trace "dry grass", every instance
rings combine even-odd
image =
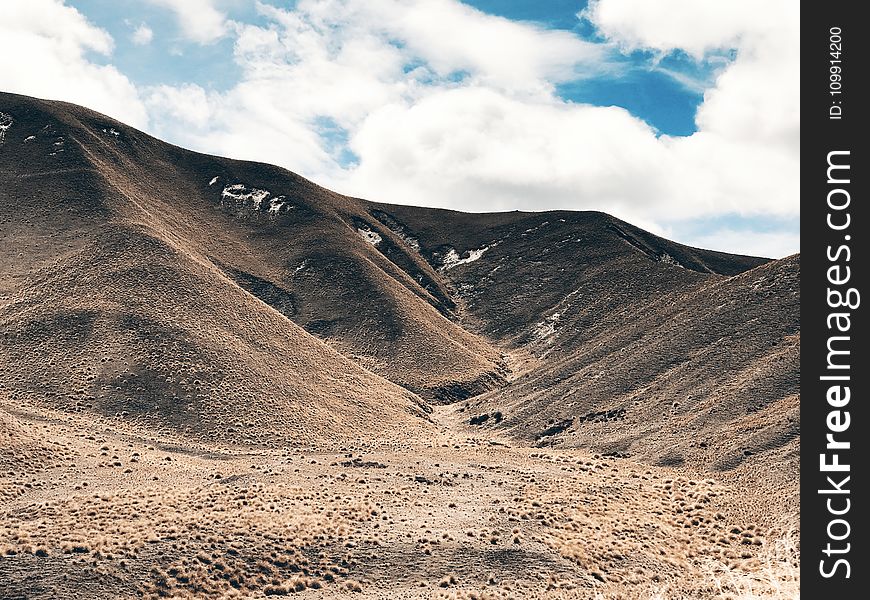
[[[86,415],[63,422],[6,418],[6,428],[24,434],[31,448],[58,448],[64,460],[44,461],[39,485],[24,486],[0,508],[0,580],[26,587],[30,572],[41,572],[48,597],[63,597],[71,583],[101,587],[109,597],[241,598],[304,594],[316,599],[336,597],[479,600],[570,600],[793,599],[798,586],[794,540],[779,529],[744,523],[721,509],[740,490],[711,479],[693,479],[673,471],[570,450],[534,450],[491,445],[481,438],[457,439],[448,432],[408,452],[385,450],[369,454],[323,450],[251,450],[187,444],[182,436],[169,448],[147,437],[148,428],[129,426],[88,432]],[[27,463],[17,462],[19,470],[0,473],[0,487],[22,479]],[[5,448],[22,457],[20,446],[7,440]]]
[[[797,529],[792,527],[785,530],[777,537],[764,543],[756,558],[758,565],[754,570],[750,571],[730,569],[721,563],[712,563],[708,565],[707,575],[716,585],[720,597],[724,600],[800,600],[800,564],[799,533]]]

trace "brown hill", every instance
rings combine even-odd
[[[248,244],[246,238],[257,234],[256,221],[219,211],[220,193],[215,201],[187,191],[195,187],[169,168],[160,151],[184,153],[83,109],[3,95],[2,112],[14,116],[0,151],[0,185],[4,191],[0,209],[4,248],[0,284],[2,290],[0,362],[6,366],[0,375],[13,400],[43,402],[68,409],[149,421],[206,436],[255,443],[312,443],[364,434],[373,439],[400,426],[411,432],[427,427],[418,397],[356,364],[235,284],[246,261],[269,248],[256,240]],[[388,275],[368,274],[375,284],[391,290]],[[419,313],[440,314],[422,301]]]
[[[0,94],[0,109],[10,120],[0,152],[0,212],[5,258],[0,271],[2,359],[12,365],[3,382],[16,394],[37,397],[46,389],[53,403],[133,417],[144,413],[166,425],[216,433],[268,418],[292,440],[304,440],[312,428],[349,434],[379,430],[388,422],[423,424],[419,398],[440,403],[475,398],[456,416],[540,444],[580,445],[668,464],[691,460],[710,468],[731,468],[753,452],[784,444],[797,434],[798,259],[775,262],[685,247],[598,212],[501,213],[480,215],[374,203],[333,193],[281,168],[188,152],[78,106]],[[769,413],[771,443],[755,440],[751,432],[717,447],[714,432]],[[705,443],[705,451],[684,448],[689,438]]]
[[[302,593],[305,597],[563,599],[778,597],[799,590],[797,528],[799,257],[774,261],[687,248],[598,212],[472,214],[381,204],[338,195],[277,167],[183,151],[81,107],[0,93],[0,598],[83,600],[87,598],[255,598]]]
[[[502,413],[500,426],[541,445],[557,444],[587,447],[599,452],[633,455],[662,464],[691,464],[717,470],[731,469],[753,454],[784,446],[799,436],[799,334],[798,256],[765,265],[731,278],[709,278],[682,294],[667,293],[610,322],[610,327],[581,327],[587,316],[564,313],[555,330],[545,330],[549,338],[542,363],[498,392],[475,398],[468,410],[473,415]]]
[[[776,261],[695,249],[666,240],[605,214],[584,212],[512,213],[468,216],[457,212],[373,205],[372,214],[419,246],[421,253],[448,278],[479,331],[515,353],[515,370],[509,385],[457,406],[456,419],[476,426],[499,429],[537,445],[573,446],[665,464],[686,464],[705,469],[730,470],[751,455],[785,452],[796,469],[799,428],[799,256]]]

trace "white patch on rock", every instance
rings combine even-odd
[[[221,193],[222,200],[232,200],[239,204],[251,204],[255,210],[259,210],[262,202],[270,195],[269,191],[256,188],[248,188],[243,184],[239,183],[225,186]]]
[[[218,182],[219,178],[219,176],[214,176],[210,181],[208,185],[211,186]]]
[[[23,143],[28,143],[36,139],[36,137],[35,135],[31,135],[29,136],[23,140],[25,142]]]
[[[443,258],[442,263],[441,269],[446,270],[451,268],[459,264],[460,258],[459,254],[457,253],[455,249],[451,248]]]
[[[55,141],[53,142],[52,146],[56,149],[48,155],[53,156],[59,153],[64,151],[64,140],[61,136]]]
[[[307,259],[303,259],[303,261],[296,268],[293,272],[293,275],[297,274],[301,270],[305,269],[308,263]]]
[[[4,142],[6,133],[11,127],[14,122],[11,115],[4,113],[0,112],[0,145]]]
[[[487,251],[494,246],[494,244],[478,249],[467,251],[461,257],[455,249],[451,248],[444,257],[443,260],[442,270],[448,270],[463,264],[467,264],[479,260],[484,254]]]
[[[673,265],[682,268],[686,268],[682,264],[667,253],[663,253],[659,258],[659,262]]]
[[[221,193],[221,202],[231,202],[237,207],[245,207],[258,212],[265,210],[268,217],[274,220],[281,212],[285,212],[295,207],[291,206],[285,196],[271,197],[270,191],[257,188],[250,188],[241,183],[225,185]],[[208,185],[212,185],[220,178],[214,177]]]
[[[553,336],[556,331],[556,327],[559,322],[561,317],[561,313],[553,313],[553,314],[545,318],[545,320],[536,324],[535,336],[540,340],[545,340]]]
[[[415,238],[400,231],[396,231],[395,229],[391,229],[399,238],[414,250],[419,252],[420,248],[420,242]]]
[[[382,237],[376,232],[366,228],[357,228],[357,233],[371,245],[376,246],[382,241]]]
[[[521,237],[523,237],[528,234],[530,233],[534,233],[536,231],[540,228],[545,226],[549,224],[549,221],[544,221],[538,225],[528,229],[524,231],[521,235]]]
[[[420,241],[408,233],[404,225],[402,224],[390,215],[383,213],[381,217],[373,213],[376,218],[394,234],[406,244],[414,250],[418,252],[420,251]]]
[[[285,196],[280,196],[273,198],[269,201],[269,205],[268,212],[272,215],[277,215],[286,205],[288,209],[293,207],[287,204]]]

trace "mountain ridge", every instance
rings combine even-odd
[[[643,600],[662,597],[712,599],[747,593],[774,598],[799,589],[800,255],[774,261],[684,247],[601,212],[469,213],[384,204],[336,194],[282,168],[185,151],[82,107],[0,93],[0,569],[2,598],[256,598],[299,593],[311,599],[352,595],[373,600],[453,598]]]
[[[6,174],[2,183],[10,197],[23,198],[14,212],[8,202],[3,217],[5,243],[30,250],[5,265],[0,290],[8,293],[55,257],[83,251],[82,242],[105,228],[119,227],[129,236],[138,227],[144,236],[161,242],[205,271],[214,290],[235,286],[313,338],[380,379],[379,386],[397,385],[409,392],[399,413],[434,403],[472,402],[480,409],[503,414],[498,424],[485,424],[531,440],[556,424],[583,417],[558,409],[565,382],[613,361],[646,333],[631,333],[624,347],[607,340],[648,313],[676,314],[666,306],[696,296],[700,291],[774,263],[779,277],[794,285],[795,260],[774,261],[693,248],[664,239],[599,211],[469,213],[386,204],[336,194],[280,167],[201,154],[168,144],[114,120],[74,105],[2,94],[0,108],[10,119],[0,156]],[[665,362],[642,353],[621,388],[639,389],[668,369]],[[598,399],[586,403],[586,415],[618,410],[599,381],[585,386]],[[788,300],[787,322],[770,328],[771,336],[800,335],[793,300]],[[567,427],[548,437],[548,442],[586,446],[588,442]],[[733,343],[765,361],[760,344],[744,344],[752,333],[745,330]],[[774,402],[797,393],[791,384],[772,389],[764,402]],[[757,296],[727,284],[722,290],[753,306]],[[53,241],[35,249],[34,228]],[[27,189],[34,180],[41,186],[38,204]],[[114,261],[108,253],[91,264],[104,268]],[[157,302],[176,311],[175,298],[161,297]],[[676,334],[670,352],[689,342]],[[516,414],[530,415],[518,428]],[[698,305],[692,309],[701,316],[706,307]],[[130,290],[144,283],[131,279]],[[128,312],[144,309],[134,302]],[[538,417],[551,414],[549,425]],[[31,212],[22,220],[22,207]]]

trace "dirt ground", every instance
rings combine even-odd
[[[264,450],[210,446],[112,421],[40,410],[24,413],[4,404],[0,426],[0,598],[248,598],[292,594],[310,598],[577,598],[582,599],[797,598],[796,516],[778,515],[773,522],[747,522],[740,498],[750,498],[737,484],[579,451],[520,447],[459,425],[447,406],[436,411],[439,433],[430,440],[390,446],[367,443],[331,451],[295,448]]]

